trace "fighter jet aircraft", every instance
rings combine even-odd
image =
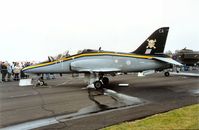
[[[96,89],[102,88],[109,83],[109,79],[105,75],[109,74],[111,75],[120,72],[120,73],[137,72],[141,72],[149,70],[162,70],[171,67],[171,65],[182,65],[164,54],[163,53],[169,29],[169,27],[163,27],[158,29],[147,38],[135,51],[128,53],[117,52],[109,51],[104,51],[100,48],[99,50],[85,49],[77,54],[73,55],[68,55],[59,59],[55,60],[49,57],[49,61],[37,64],[23,68],[22,71],[25,73],[43,74],[46,73],[85,73],[89,78],[88,84],[93,84]]]
[[[185,47],[185,48],[181,50],[177,50],[175,54],[173,55],[173,59],[175,59],[181,63],[188,66],[194,66],[198,61],[199,63],[199,51],[195,51],[188,49]]]

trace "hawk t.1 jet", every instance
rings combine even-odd
[[[105,75],[109,74],[111,75],[119,72],[123,73],[134,72],[141,72],[149,70],[161,70],[172,67],[170,65],[182,65],[164,54],[163,53],[169,29],[169,27],[163,27],[158,29],[147,38],[135,51],[128,53],[108,51],[104,51],[100,48],[99,50],[85,49],[77,54],[73,55],[68,55],[55,60],[49,57],[49,61],[37,64],[23,68],[22,71],[25,73],[43,74],[48,73],[85,73],[89,78],[88,84],[94,84],[94,88],[101,88],[109,83],[109,79]]]

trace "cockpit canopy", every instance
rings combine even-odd
[[[61,59],[62,58],[66,58],[70,56],[69,51],[65,51],[64,53],[61,53],[56,56],[48,56],[48,60],[46,61],[40,63],[45,63],[50,62]],[[80,50],[76,53],[79,54],[88,53],[93,52],[97,52],[102,51],[101,48],[101,46],[98,50],[94,49],[86,49]]]
[[[65,51],[64,53],[61,53],[55,56],[48,56],[48,60],[43,62],[40,63],[45,63],[50,62],[61,59],[61,58],[65,58],[70,56],[69,51]]]
[[[85,50],[80,50],[76,53],[79,54],[86,53],[95,52],[99,52],[99,50],[89,49],[83,49]]]

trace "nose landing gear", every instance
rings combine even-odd
[[[36,86],[35,84],[36,88],[38,86],[47,86],[47,83],[45,83],[43,77],[40,77],[37,81]]]

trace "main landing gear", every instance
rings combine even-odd
[[[93,83],[95,88],[98,89],[100,89],[109,84],[109,79],[106,77],[100,77],[102,78],[98,78],[100,79],[98,80]]]
[[[100,77],[99,80],[98,80],[93,83],[95,88],[98,89],[100,89],[109,84],[109,79],[106,77]]]
[[[90,73],[89,76],[89,83],[87,84],[92,85],[93,83],[94,87],[94,88],[98,89],[102,89],[104,87],[109,84],[109,80],[108,77],[104,77],[104,74],[99,73],[99,74],[94,73]]]
[[[96,89],[100,89],[109,84],[109,80],[108,77],[100,77],[102,78],[98,78],[100,79],[94,82],[94,86]]]

